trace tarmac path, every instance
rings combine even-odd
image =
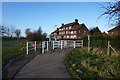
[[[40,55],[42,54],[38,55],[29,62],[24,66],[23,67],[16,75],[15,78],[71,78],[70,74],[67,72],[64,62],[64,58],[65,54],[66,53],[71,50],[70,47],[69,49],[65,49],[61,50],[62,49],[56,49],[52,51],[48,51],[48,53],[46,54]]]

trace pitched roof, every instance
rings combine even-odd
[[[59,29],[56,30],[51,33],[52,34],[59,31]]]
[[[70,23],[60,26],[62,27],[59,28],[67,27],[68,26],[72,26],[76,23],[74,22]]]
[[[118,29],[120,30],[120,25],[116,27],[108,31],[108,32]]]

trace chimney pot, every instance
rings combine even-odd
[[[78,23],[78,19],[75,19],[75,22]]]
[[[62,27],[64,24],[65,23],[62,23]]]

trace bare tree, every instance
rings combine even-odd
[[[117,1],[115,2],[110,2],[106,3],[106,6],[104,6],[101,4],[98,5],[102,6],[100,7],[105,9],[104,13],[102,13],[102,15],[97,19],[102,18],[100,17],[105,15],[108,20],[108,23],[112,25],[120,25],[120,0],[119,2]]]
[[[31,33],[30,30],[30,28],[27,28],[25,31],[26,37]]]
[[[16,30],[14,25],[11,25],[9,28],[10,32],[9,30],[9,36],[12,37],[14,36]]]
[[[18,40],[20,36],[21,32],[20,28],[19,30],[18,28],[15,32],[17,39]]]
[[[6,28],[3,24],[1,27],[1,33],[2,37],[7,36],[9,37],[8,28]]]
[[[47,36],[47,33],[43,33],[42,37],[43,35],[43,40],[45,40]]]

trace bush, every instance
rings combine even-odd
[[[102,49],[108,48],[107,47],[107,42],[110,41],[110,45],[116,49],[117,50],[119,50],[120,48],[120,44],[119,46],[120,42],[120,36],[114,36],[116,37],[110,36],[97,35],[95,36],[90,36],[90,46],[94,48],[97,48],[95,47]],[[84,46],[88,46],[88,37],[86,36],[82,38],[84,41]]]

